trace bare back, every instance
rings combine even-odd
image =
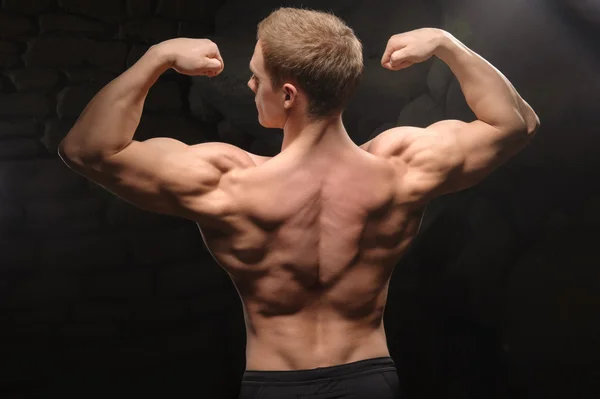
[[[253,76],[250,82],[262,126],[284,129],[283,153],[259,165],[251,154],[225,143],[202,143],[190,146],[174,139],[159,136],[142,142],[133,140],[147,90],[166,67],[189,73],[186,60],[201,47],[211,48],[201,59],[218,54],[217,45],[186,39],[171,41],[173,52],[155,45],[142,59],[95,96],[59,147],[59,154],[69,167],[120,197],[146,210],[193,219],[202,227],[203,238],[216,259],[230,274],[244,303],[248,336],[247,369],[284,370],[336,365],[388,354],[382,318],[391,273],[416,233],[425,203],[434,197],[473,186],[529,143],[539,127],[539,118],[498,70],[444,31],[427,28],[392,36],[381,63],[387,69],[400,69],[436,55],[452,69],[477,120],[469,123],[450,120],[438,122],[427,128],[397,127],[382,133],[368,143],[365,151],[347,142],[341,116],[313,125],[305,110],[308,96],[286,82],[284,101],[281,88],[270,85],[259,41],[252,59]],[[329,56],[332,50],[324,50],[331,67],[348,66]],[[301,128],[312,124],[312,133],[302,136]],[[344,90],[331,90],[333,96],[351,87],[342,79]],[[304,69],[314,68],[311,54]],[[176,53],[180,56],[169,63],[164,62]]]
[[[355,151],[335,159],[320,157],[302,163],[288,159],[284,153],[255,168],[246,169],[238,177],[235,185],[236,197],[243,199],[242,212],[228,221],[233,227],[230,235],[203,227],[203,236],[214,257],[230,275],[243,301],[247,331],[247,368],[255,370],[286,370],[322,367],[389,355],[382,321],[389,281],[394,267],[416,234],[423,210],[403,203],[398,187],[398,171],[390,161],[375,156],[357,147]]]

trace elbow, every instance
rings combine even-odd
[[[533,140],[536,135],[540,125],[540,121],[538,116],[532,111],[529,116],[523,118],[524,122],[520,130],[520,137],[522,137],[518,146],[518,150],[519,150],[529,145]]]
[[[59,145],[57,151],[58,155],[62,160],[65,164],[71,168],[75,169],[83,167],[84,165],[83,159],[76,149],[65,140],[63,140]]]
[[[520,135],[522,138],[520,147],[528,146],[533,140],[536,135],[540,125],[540,121],[537,115],[532,112],[532,115],[526,118],[524,118],[525,122],[520,130]]]
[[[60,158],[71,168],[81,168],[96,164],[106,158],[106,154],[91,150],[84,145],[83,145],[75,139],[70,139],[68,135],[59,144],[57,152]]]
[[[70,159],[72,155],[67,144],[66,144],[64,140],[59,143],[57,152],[59,156],[65,163],[70,160]]]
[[[514,120],[510,127],[506,127],[502,130],[506,136],[505,136],[512,144],[514,150],[509,151],[509,153],[513,154],[519,151],[531,143],[535,136],[540,126],[540,121],[537,115],[533,111],[528,115],[521,115],[521,118]]]
[[[524,129],[526,132],[528,137],[533,137],[537,132],[540,126],[540,120],[538,116],[530,105],[524,100],[522,100],[522,104],[520,108],[521,113],[521,117],[523,121],[524,125]]]
[[[532,110],[532,115],[527,122],[527,132],[528,136],[533,137],[537,132],[540,126],[540,120],[537,114]]]
[[[73,156],[73,151],[65,140],[62,140],[59,145],[58,147],[58,151],[57,151],[60,158],[64,160],[68,160],[72,158]]]
[[[511,126],[506,128],[508,132],[509,131],[513,133],[510,135],[521,137],[526,141],[530,141],[536,134],[540,126],[540,121],[538,116],[531,109],[531,112],[523,113],[519,115],[521,117],[515,119]]]

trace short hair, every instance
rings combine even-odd
[[[282,86],[286,79],[293,79],[309,96],[308,115],[314,119],[321,119],[344,110],[359,83],[364,71],[362,44],[348,25],[338,17],[330,13],[314,10],[283,7],[276,10],[258,24],[257,38],[261,43],[265,67],[274,87]]]

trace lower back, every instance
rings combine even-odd
[[[353,320],[346,320],[321,309],[305,310],[293,315],[265,317],[255,313],[247,306],[247,331],[246,370],[299,370],[333,366],[371,358],[389,356],[381,314],[374,314],[370,317]],[[374,323],[374,318],[380,321]]]

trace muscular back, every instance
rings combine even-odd
[[[290,159],[284,153],[255,168],[246,169],[235,178],[234,188],[236,197],[242,199],[240,212],[229,217],[230,234],[203,228],[205,242],[215,258],[229,273],[243,301],[248,334],[247,360],[249,369],[291,369],[319,367],[388,354],[382,320],[389,280],[394,267],[417,232],[423,208],[404,202],[398,188],[399,171],[390,161],[358,149],[335,158],[319,157],[301,162]]]

